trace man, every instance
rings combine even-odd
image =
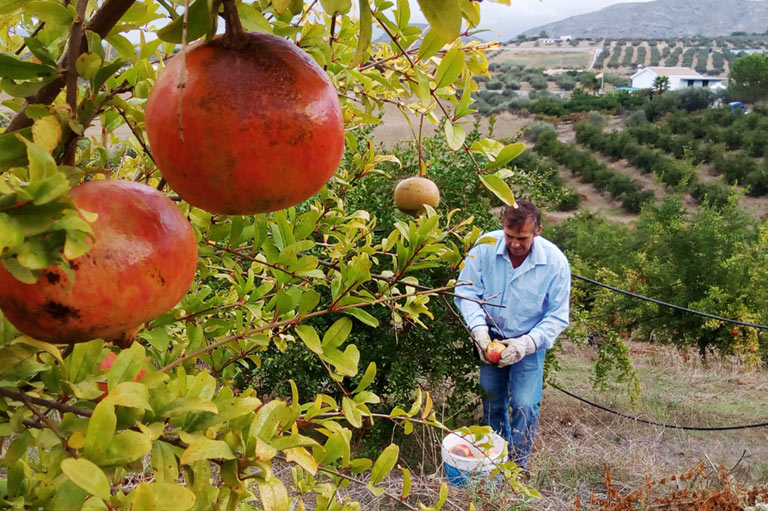
[[[484,421],[508,441],[511,459],[526,470],[537,423],[542,390],[545,354],[569,322],[570,269],[566,257],[553,243],[539,236],[541,229],[540,213],[534,204],[528,201],[517,201],[517,208],[506,206],[502,221],[503,229],[486,234],[497,241],[493,244],[480,244],[471,249],[459,278],[460,283],[470,283],[456,288],[456,302],[471,332],[481,361],[480,382],[484,391],[483,404]],[[490,364],[484,352],[493,337],[506,345],[498,364]],[[477,301],[485,301],[502,307],[480,305]]]

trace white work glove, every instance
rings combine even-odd
[[[479,326],[474,328],[471,332],[478,353],[482,362],[486,364],[490,364],[486,357],[486,350],[491,341],[489,334],[489,330],[487,326]]]
[[[536,346],[533,338],[529,335],[525,334],[525,335],[518,337],[506,339],[502,342],[508,346],[502,353],[501,358],[498,364],[499,367],[505,367],[516,363],[523,359],[526,355],[534,353],[536,350]]]

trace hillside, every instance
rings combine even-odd
[[[702,35],[710,36],[727,35],[735,32],[764,33],[768,25],[768,1],[732,0],[658,0],[650,2],[618,4],[601,9],[592,13],[575,16],[553,23],[533,28],[523,34],[528,35],[537,35],[544,31],[550,36],[571,35],[575,37],[601,38],[606,37],[641,38],[663,38]]]

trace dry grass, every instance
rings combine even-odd
[[[751,488],[768,485],[768,428],[713,432],[683,431],[638,423],[588,406],[547,385],[544,392],[539,428],[531,460],[531,472],[528,484],[543,493],[542,501],[526,502],[508,489],[451,489],[445,509],[467,509],[470,501],[480,510],[524,509],[573,510],[577,499],[587,504],[592,496],[604,499],[608,493],[604,480],[606,468],[611,472],[612,490],[624,495],[645,488],[649,481],[659,481],[672,475],[685,473],[702,463],[713,488],[719,484],[719,466],[724,467],[733,483]],[[601,392],[593,390],[589,377],[591,359],[596,355],[592,348],[567,343],[560,357],[563,369],[557,376],[557,383],[567,390],[600,404],[643,419],[679,425],[718,426],[764,422],[768,416],[768,402],[764,398],[768,383],[765,371],[749,371],[736,359],[700,359],[696,354],[645,343],[631,343],[631,350],[643,387],[643,395],[634,409],[624,388],[617,384]],[[438,448],[440,439],[431,431],[418,431],[401,447],[408,458],[421,460],[420,465],[409,467],[414,474],[411,504],[419,500],[426,504],[436,501],[442,477]],[[377,500],[364,496],[365,489],[351,490],[367,510],[404,509],[390,500]],[[384,483],[392,494],[400,495],[402,480],[397,473]],[[467,406],[479,411],[479,402]],[[655,491],[667,491],[662,484]]]

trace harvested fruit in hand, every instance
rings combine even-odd
[[[151,187],[135,182],[115,180],[93,180],[74,187],[70,196],[79,209],[99,215],[91,225],[95,238],[85,240],[91,245],[90,252],[69,262],[74,275],[74,284],[60,267],[54,266],[47,267],[35,284],[23,284],[0,266],[0,308],[8,320],[21,332],[39,340],[70,344],[100,338],[122,344],[130,343],[140,325],[173,308],[185,294],[193,280],[197,263],[197,244],[192,228],[180,210],[168,197]]]
[[[434,208],[438,206],[440,197],[439,190],[433,181],[423,177],[415,176],[400,181],[396,186],[394,193],[395,204],[399,210],[414,217],[417,217],[425,213],[425,204]]]
[[[212,213],[248,215],[279,210],[295,205],[317,193],[333,175],[340,162],[344,148],[344,124],[337,91],[324,70],[294,43],[269,33],[242,33],[233,45],[231,37],[219,36],[208,43],[191,46],[184,56],[178,54],[170,59],[151,90],[146,107],[146,130],[153,156],[162,175],[173,190],[189,203]]]
[[[506,348],[506,345],[498,341],[494,340],[486,346],[486,357],[490,363],[498,363],[501,357],[502,353]]]

